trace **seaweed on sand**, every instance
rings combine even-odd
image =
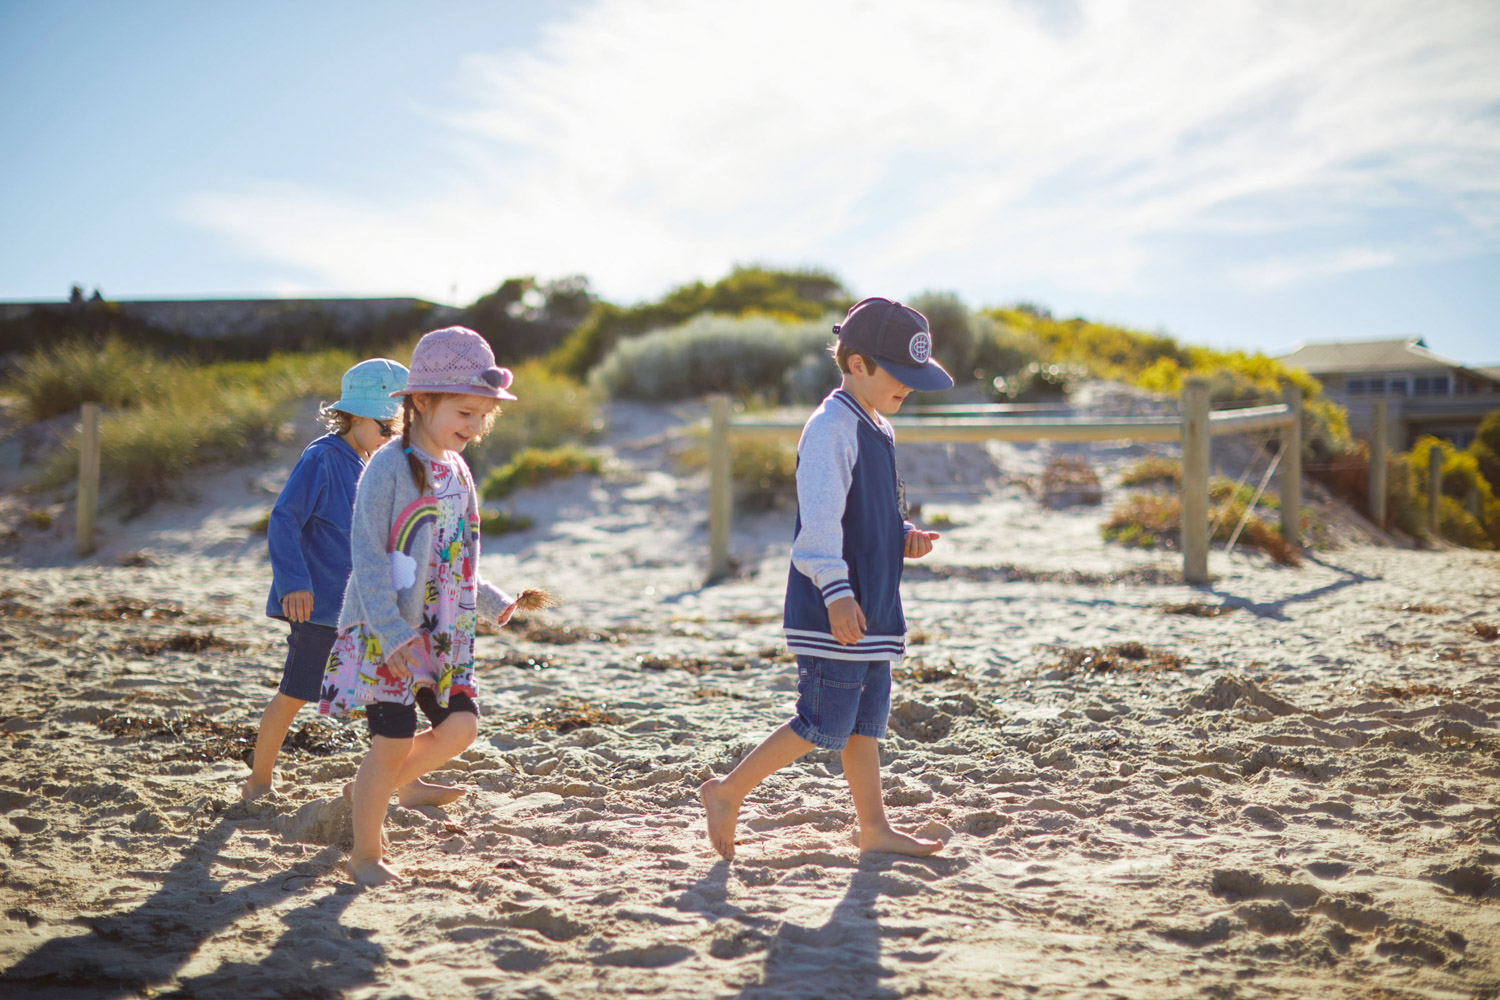
[[[1150,673],[1179,669],[1182,665],[1191,662],[1188,657],[1155,647],[1148,647],[1134,640],[1102,647],[1080,647],[1076,648],[1049,646],[1037,647],[1057,655],[1057,661],[1047,666],[1071,674],[1079,672],[1094,673],[1123,672]]]

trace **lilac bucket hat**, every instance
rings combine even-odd
[[[490,346],[479,334],[467,328],[455,326],[432,331],[424,335],[414,349],[406,386],[389,394],[393,397],[418,393],[459,393],[512,401],[517,398],[508,391],[514,376],[509,369],[497,366]]]

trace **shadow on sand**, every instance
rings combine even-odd
[[[311,885],[343,857],[334,847],[263,880],[225,891],[223,881],[212,874],[213,865],[236,828],[236,819],[222,818],[186,850],[184,857],[163,874],[160,888],[130,911],[79,919],[88,933],[50,939],[0,975],[0,996],[89,998],[93,1000],[133,997],[148,991],[155,996],[210,997],[340,996],[349,988],[372,983],[385,951],[369,940],[355,939],[338,923],[344,910],[359,895],[356,886],[342,883],[323,893],[308,893],[308,904],[280,914],[286,929],[261,961],[226,962],[209,972],[179,980],[178,976],[205,943],[260,910],[270,910]],[[240,952],[261,949],[246,941]]]

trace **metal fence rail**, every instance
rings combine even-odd
[[[1146,417],[1116,420],[1025,416],[967,417],[950,416],[898,418],[891,420],[899,442],[1042,441],[1181,441],[1183,450],[1181,543],[1184,581],[1195,585],[1208,583],[1207,555],[1209,546],[1208,489],[1211,437],[1254,430],[1287,428],[1280,480],[1282,534],[1294,547],[1300,543],[1302,397],[1296,386],[1286,387],[1282,404],[1210,412],[1208,382],[1195,379],[1183,386],[1181,417]],[[730,571],[729,546],[732,506],[730,439],[765,439],[800,435],[802,420],[735,420],[729,396],[710,397],[709,581],[720,579]]]

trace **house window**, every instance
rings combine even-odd
[[[1414,377],[1413,382],[1413,392],[1417,395],[1447,395],[1449,391],[1449,379],[1447,375],[1427,377]]]
[[[1387,391],[1391,394],[1405,396],[1408,392],[1408,384],[1405,378],[1393,379],[1388,382]]]
[[[1351,378],[1347,380],[1347,390],[1350,395],[1355,395],[1364,394],[1365,390],[1365,380],[1361,378]]]

